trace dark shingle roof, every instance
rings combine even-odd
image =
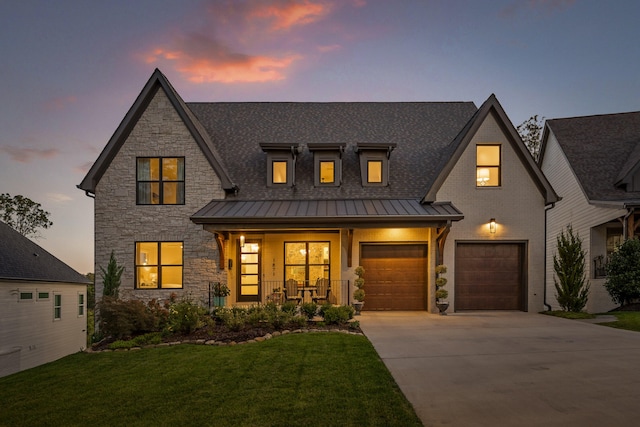
[[[7,279],[88,284],[89,280],[39,246],[4,223],[0,221],[0,279]]]
[[[603,201],[628,201],[640,199],[640,191],[627,192],[622,188],[616,187],[616,183],[638,163],[640,152],[637,147],[640,143],[640,112],[622,113],[547,120],[546,125],[553,133],[565,154],[586,195],[590,200]]]
[[[449,144],[477,111],[473,102],[453,102],[307,103],[278,102],[274,103],[186,103],[209,134],[234,182],[239,186],[238,198],[248,200],[369,199],[373,198],[390,199],[422,198],[429,184],[439,172]],[[303,150],[296,163],[296,186],[291,188],[267,188],[266,153],[260,149],[260,143],[283,143],[300,144]],[[355,149],[357,143],[397,143],[390,157],[390,185],[385,187],[361,186],[359,159]],[[313,153],[308,150],[308,143],[345,143],[342,169],[344,182],[338,187],[314,187]]]

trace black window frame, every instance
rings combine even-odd
[[[186,197],[186,162],[184,156],[141,156],[136,158],[136,205],[145,206],[160,206],[158,205],[170,206],[185,205]],[[140,165],[139,161],[146,159],[157,159],[159,162],[159,180],[142,180],[138,179],[139,175],[139,169]],[[162,172],[163,170],[163,161],[170,159],[182,160],[182,167],[183,175],[181,180],[164,180]],[[177,203],[164,203],[164,183],[175,183],[182,184],[182,200]],[[141,202],[141,197],[140,184],[152,184],[154,183],[158,183],[159,191],[158,197],[159,199],[159,203],[147,203]]]
[[[139,290],[161,290],[184,289],[184,241],[174,240],[151,241],[147,240],[135,241],[134,258],[134,289]],[[181,256],[182,264],[162,264],[162,243],[180,243],[182,251]],[[138,244],[142,243],[148,244],[155,243],[157,246],[157,252],[158,264],[138,264]],[[175,267],[180,265],[181,269],[181,287],[162,287],[162,267]],[[138,280],[138,269],[146,267],[157,267],[157,276],[156,287],[140,287]]]

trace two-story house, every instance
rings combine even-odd
[[[95,267],[107,265],[111,250],[125,267],[120,294],[127,298],[166,298],[173,292],[208,302],[211,282],[225,282],[232,290],[226,305],[262,303],[280,299],[288,284],[296,283],[301,300],[312,298],[320,280],[329,284],[329,301],[342,304],[350,303],[355,266],[365,267],[366,310],[435,310],[435,265],[442,263],[448,265],[449,297],[452,310],[495,309],[534,311],[543,310],[545,209],[558,198],[529,153],[494,95],[478,109],[472,102],[287,103],[185,103],[160,71],[155,71],[79,187],[95,200]],[[101,283],[96,283],[97,298],[101,295]]]
[[[557,236],[570,224],[583,243],[583,249],[586,253],[586,269],[590,287],[589,298],[586,309],[590,312],[604,312],[616,307],[604,287],[606,271],[605,266],[608,258],[614,250],[625,238],[639,235],[640,209],[640,112],[598,115],[547,120],[544,128],[539,164],[554,188],[562,198],[548,213],[546,270],[548,293],[555,294],[554,283],[553,257],[557,252]],[[549,298],[552,303],[556,298]]]

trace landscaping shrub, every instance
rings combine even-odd
[[[293,301],[287,301],[281,305],[281,310],[284,312],[288,313],[292,315],[296,314],[296,313],[298,309],[298,305]]]
[[[171,331],[187,334],[190,333],[204,325],[204,318],[207,314],[207,309],[194,302],[188,298],[184,298],[183,300],[171,304],[169,308],[169,327]]]
[[[325,307],[322,311],[322,315],[326,324],[335,324],[342,325],[346,324],[349,320],[353,318],[354,312],[353,307],[349,306],[331,306],[329,307]]]
[[[579,236],[573,234],[572,227],[568,225],[566,235],[563,231],[557,238],[557,249],[558,253],[553,256],[555,274],[554,281],[557,301],[563,310],[573,312],[581,312],[587,303],[589,288],[588,282],[585,282],[585,252],[582,248],[582,242]]]
[[[278,311],[269,314],[268,320],[271,326],[278,330],[284,329],[283,328],[288,325],[293,315],[288,312],[284,311]]]
[[[289,325],[293,328],[303,328],[307,327],[307,325],[308,319],[306,315],[295,315],[290,318]]]
[[[306,302],[308,303],[303,303],[301,307],[301,312],[305,315],[306,315],[309,320],[312,320],[316,313],[318,309],[318,305],[316,303],[312,302]]]
[[[162,342],[162,332],[154,332],[151,333],[140,335],[130,340],[118,340],[110,344],[108,348],[113,350],[118,349],[129,349],[135,347],[139,347],[144,345],[159,344]]]
[[[640,240],[633,238],[627,240],[621,245],[617,247],[610,257],[607,267],[607,275],[605,287],[614,302],[621,305],[625,305],[640,297]]]
[[[145,304],[138,300],[129,300],[125,301],[106,296],[107,297],[103,297],[99,305],[100,313],[100,332],[106,336],[111,336],[116,339],[120,339],[143,333],[158,331],[163,327],[166,320],[167,313],[165,309],[154,303]]]

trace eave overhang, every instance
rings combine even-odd
[[[458,221],[464,218],[463,214],[449,202],[440,202],[422,205],[418,200],[408,199],[358,199],[356,200],[270,200],[252,201],[230,200],[214,200],[191,217],[194,223],[203,225],[206,230],[226,231],[241,230],[246,231],[284,229],[290,230],[301,229],[378,228],[383,227],[401,228],[441,227],[452,221]]]

